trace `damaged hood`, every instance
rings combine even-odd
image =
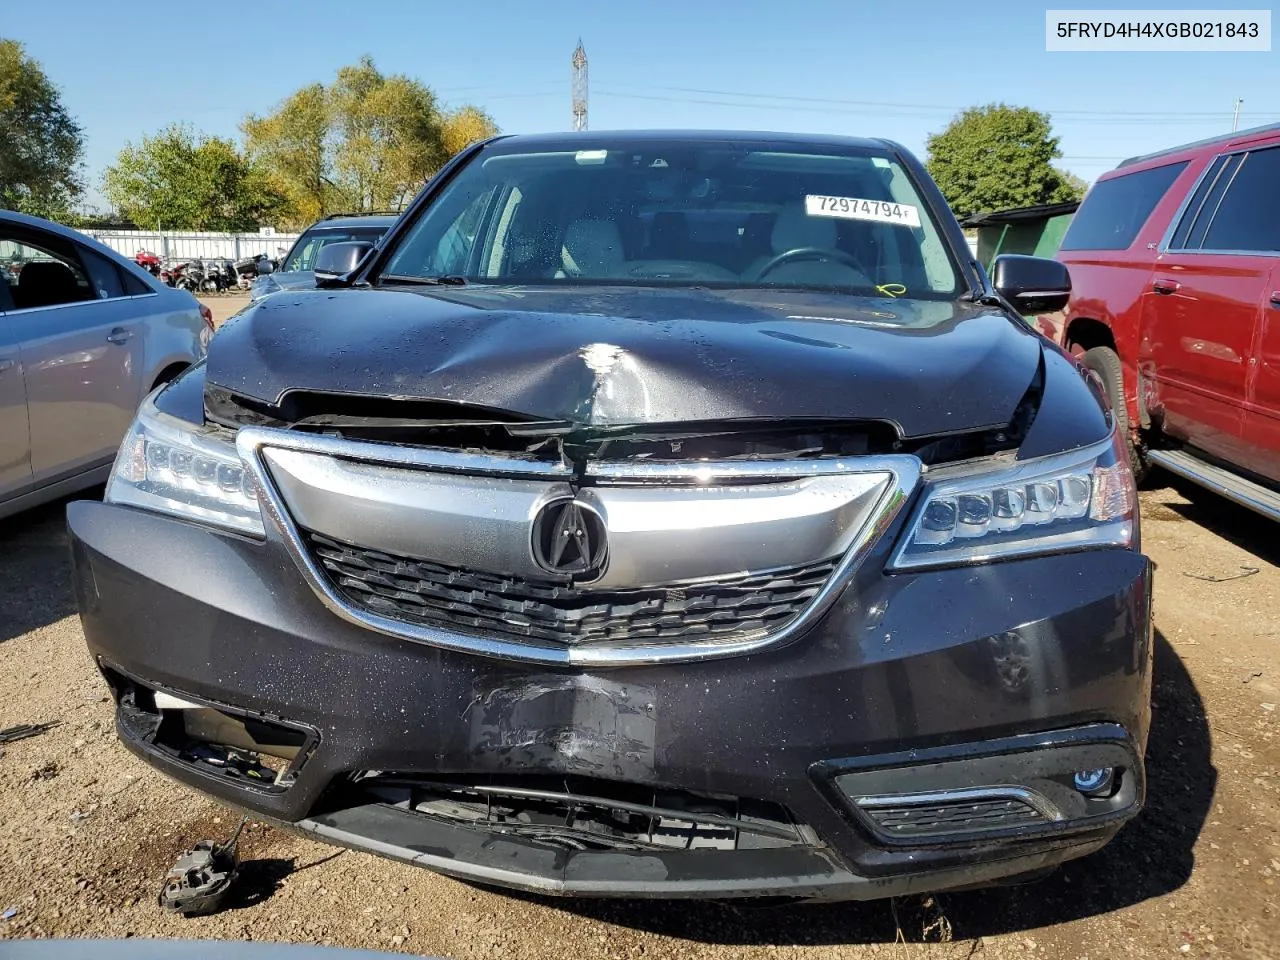
[[[221,328],[209,346],[207,382],[241,396],[275,405],[292,390],[453,402],[590,427],[724,420],[833,419],[889,421],[906,439],[1006,425],[1036,373],[1041,354],[1038,338],[1023,324],[995,308],[970,303],[877,299],[798,291],[591,287],[474,287],[454,288],[284,291],[249,308]]]

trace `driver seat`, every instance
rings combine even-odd
[[[773,226],[770,238],[771,255],[757,257],[743,272],[744,278],[754,280],[759,269],[777,255],[800,248],[815,248],[838,251],[838,231],[836,219],[826,217],[814,217],[806,214],[802,200],[799,204],[784,206],[780,211]],[[854,286],[871,286],[871,280],[861,271],[842,262],[813,259],[784,263],[768,273],[764,281],[785,284],[808,284]]]

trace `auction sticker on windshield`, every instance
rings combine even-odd
[[[885,222],[918,228],[921,224],[918,207],[911,205],[887,201],[824,195],[806,195],[805,200],[806,215]]]

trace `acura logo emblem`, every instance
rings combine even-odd
[[[533,528],[533,555],[539,566],[551,573],[570,576],[576,580],[586,581],[596,579],[603,572],[607,557],[607,538],[603,519],[594,508],[574,500],[564,499],[546,504],[536,516]]]

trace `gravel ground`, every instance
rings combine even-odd
[[[236,903],[215,917],[187,920],[161,913],[154,900],[165,871],[179,851],[200,839],[223,839],[238,821],[228,810],[159,776],[126,753],[113,738],[111,704],[85,650],[70,591],[62,503],[0,522],[0,726],[57,721],[46,734],[4,746],[0,761],[0,916],[0,937],[127,936],[248,939],[338,944],[462,958],[640,957],[649,958],[755,957],[854,958],[871,956],[1108,958],[1115,957],[1280,957],[1280,759],[1276,707],[1280,699],[1280,549],[1276,527],[1192,487],[1143,494],[1146,549],[1158,564],[1156,676],[1148,809],[1107,848],[1031,886],[885,903],[747,908],[701,903],[558,901],[493,893],[367,855],[341,851],[254,823],[243,838],[244,872]],[[224,317],[239,307],[229,296],[211,301]]]

